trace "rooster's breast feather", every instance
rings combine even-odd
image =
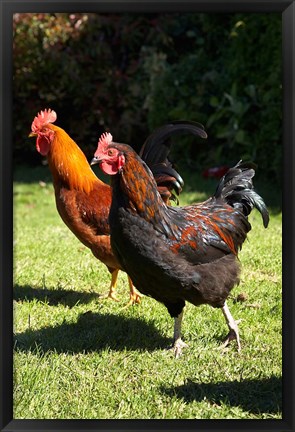
[[[89,194],[78,190],[71,190],[63,187],[58,191],[58,195],[56,199],[56,204],[61,217],[73,232],[80,238],[82,233],[90,243],[97,235],[110,235],[110,230],[108,220],[109,211],[111,199],[111,191],[109,185],[102,185],[98,183]]]

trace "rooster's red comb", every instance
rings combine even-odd
[[[55,111],[50,109],[45,109],[44,111],[40,111],[37,116],[36,115],[34,119],[31,126],[31,129],[33,133],[37,133],[43,126],[49,123],[53,123],[57,120],[57,115]]]
[[[113,139],[113,138],[111,134],[107,132],[108,133],[103,133],[100,137],[98,143],[98,147],[101,151],[102,150],[112,143]]]

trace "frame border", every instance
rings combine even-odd
[[[0,298],[0,364],[1,368],[0,379],[0,430],[4,432],[21,431],[48,431],[52,430],[79,431],[97,430],[104,431],[118,430],[122,432],[135,430],[150,431],[161,429],[166,430],[192,431],[197,428],[203,431],[241,430],[258,431],[263,430],[294,431],[294,363],[295,359],[294,338],[294,321],[291,316],[294,311],[294,245],[293,241],[294,235],[295,194],[294,153],[295,135],[294,131],[295,115],[294,103],[295,99],[295,0],[251,0],[238,2],[234,0],[221,1],[215,0],[187,0],[183,2],[177,0],[123,1],[114,0],[102,1],[96,0],[78,1],[30,1],[0,0],[1,43],[0,47],[2,54],[0,88],[0,144],[0,197],[1,201],[0,230],[1,241],[0,262],[1,287]],[[283,59],[283,189],[283,261],[284,265],[283,284],[283,407],[283,420],[226,420],[226,426],[224,420],[13,420],[13,401],[12,397],[13,365],[12,341],[13,313],[12,308],[13,300],[11,287],[13,283],[13,236],[12,139],[12,33],[12,14],[20,12],[60,12],[69,13],[73,11],[86,13],[129,12],[147,13],[172,12],[250,12],[255,13],[282,12],[283,45],[282,49]]]

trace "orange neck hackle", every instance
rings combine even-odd
[[[48,154],[48,163],[54,179],[57,182],[61,182],[65,184],[71,189],[82,191],[88,194],[92,191],[95,185],[100,181],[96,176],[92,170],[83,152],[64,130],[54,125],[51,124],[47,127],[54,131],[54,138],[52,142],[50,151]]]

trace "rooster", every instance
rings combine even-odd
[[[229,331],[223,346],[227,346],[231,339],[236,339],[239,352],[241,348],[237,322],[233,318],[227,305],[226,300],[231,290],[239,280],[240,266],[237,255],[251,228],[248,217],[254,206],[261,213],[265,229],[269,222],[269,215],[263,199],[254,191],[252,180],[255,173],[255,164],[240,162],[226,173],[221,179],[213,196],[203,203],[181,207],[172,207],[165,204],[161,198],[154,178],[149,168],[128,145],[113,142],[111,133],[101,135],[92,163],[98,163],[103,172],[112,176],[112,201],[109,220],[110,224],[112,249],[122,267],[129,275],[138,290],[164,304],[175,321],[173,343],[172,348],[176,357],[181,354],[182,348],[186,346],[181,337],[181,324],[186,300],[195,305],[208,304],[222,309]]]
[[[83,152],[63,129],[53,124],[57,118],[55,111],[46,108],[36,116],[32,123],[30,136],[36,137],[36,149],[43,156],[47,157],[49,167],[52,174],[55,193],[56,207],[63,221],[79,240],[90,249],[96,258],[105,264],[111,274],[111,283],[107,297],[117,300],[115,290],[119,270],[122,268],[119,262],[113,253],[110,243],[110,231],[108,220],[111,201],[111,187],[99,179],[92,170]],[[206,138],[206,133],[201,125],[193,122],[175,122],[163,126],[154,132],[146,141],[142,147],[141,152],[142,156],[155,172],[155,178],[159,185],[159,189],[165,202],[176,197],[181,191],[183,184],[182,178],[172,166],[167,158],[170,148],[166,141],[168,137],[178,132],[185,131]],[[141,295],[135,289],[129,276],[130,300],[128,304],[139,303]]]

